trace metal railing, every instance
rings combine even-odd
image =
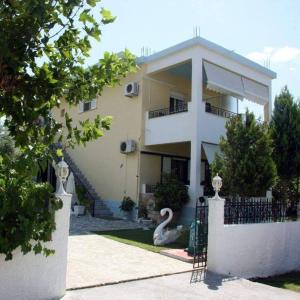
[[[213,107],[210,103],[206,102],[205,109],[206,112],[210,113],[226,118],[230,118],[237,115],[237,113],[233,112],[230,111],[225,109],[214,106]]]
[[[154,118],[161,117],[169,115],[174,114],[185,112],[189,111],[188,110],[188,104],[186,103],[179,105],[174,108],[165,108],[152,111],[149,111],[149,119]]]
[[[265,198],[226,198],[224,209],[224,224],[240,224],[259,223],[282,222],[289,220],[297,220],[297,208],[292,205],[287,203],[284,199],[280,200],[277,200]]]
[[[143,191],[147,194],[150,193],[154,193],[156,188],[156,185],[150,184],[145,184],[145,191]]]

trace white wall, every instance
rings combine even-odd
[[[52,242],[46,244],[51,249],[55,249],[55,254],[46,258],[42,254],[35,255],[31,252],[24,256],[18,248],[13,254],[13,260],[9,261],[5,261],[4,256],[0,255],[0,299],[7,300],[38,300],[59,299],[65,294],[66,284],[67,250],[68,245],[69,223],[71,195],[58,196],[63,200],[63,208],[56,212],[56,226],[57,228],[52,237]]]
[[[201,127],[201,132],[203,141],[215,144],[219,144],[221,136],[225,136],[226,134],[226,130],[225,125],[226,123],[229,119],[210,113],[206,113],[202,114],[202,118],[203,118],[201,122],[202,126]]]
[[[175,143],[187,141],[191,140],[191,127],[190,123],[191,117],[191,106],[188,102],[188,112],[183,112],[169,115],[150,119],[148,117],[148,112],[146,112],[145,121],[145,145],[154,145],[170,143]]]
[[[265,277],[297,270],[300,270],[300,222],[286,222],[270,223],[250,224],[224,225],[224,200],[209,200],[208,255],[208,270],[218,273],[246,278]]]

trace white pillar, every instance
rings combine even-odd
[[[268,103],[264,105],[264,121],[268,123],[270,122],[272,114],[272,83],[270,83],[269,88],[269,101]]]
[[[55,213],[56,230],[52,233],[52,240],[46,244],[47,248],[55,250],[55,254],[46,257],[41,254],[35,255],[33,252],[23,255],[18,247],[13,253],[13,260],[9,261],[4,261],[4,255],[0,255],[0,298],[8,300],[22,299],[26,300],[37,299],[43,300],[52,299],[59,299],[64,296],[66,288],[67,255],[68,245],[69,223],[70,216],[71,194],[57,195],[63,202],[63,207]]]
[[[224,224],[224,206],[225,200],[218,196],[213,197],[215,198],[210,198],[209,201],[208,226],[208,240],[207,263],[207,270],[216,273],[223,274],[224,272],[222,268],[222,260],[226,259],[223,254],[222,249],[222,240]]]
[[[194,206],[198,197],[199,197],[201,192],[200,187],[201,165],[201,116],[204,112],[204,104],[202,100],[202,57],[196,52],[192,59],[192,75],[191,112],[192,117],[191,122],[191,151],[190,174],[190,193],[191,201],[190,205]]]

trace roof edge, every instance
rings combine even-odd
[[[233,60],[245,66],[252,68],[261,73],[271,78],[271,79],[275,79],[277,76],[276,72],[273,71],[235,52],[227,49],[219,45],[201,37],[196,37],[191,39],[190,39],[175,45],[153,54],[149,56],[143,56],[137,58],[137,63],[140,64],[150,63],[151,62],[185,49],[198,45],[203,47],[216,53]]]

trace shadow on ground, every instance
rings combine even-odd
[[[221,275],[209,272],[204,268],[203,269],[199,269],[192,271],[191,276],[190,282],[191,284],[202,283],[206,284],[209,289],[213,290],[217,290],[221,287],[224,282],[236,280],[238,278],[227,276]]]

